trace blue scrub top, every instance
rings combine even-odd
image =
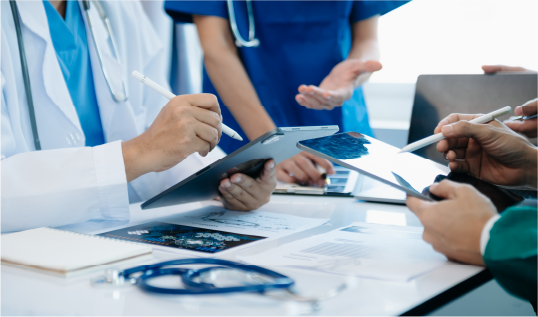
[[[405,1],[252,1],[255,24],[256,36],[260,41],[260,46],[253,48],[238,47],[239,55],[260,99],[262,104],[277,126],[282,127],[328,125],[338,125],[341,131],[355,131],[372,136],[363,95],[360,86],[355,92],[352,98],[342,106],[329,111],[307,109],[296,102],[295,97],[301,84],[318,85],[329,74],[333,67],[346,58],[351,47],[351,26],[355,22],[386,13],[407,2]],[[176,22],[192,23],[192,14],[216,16],[228,19],[228,14],[226,1],[165,1],[165,9]],[[234,9],[239,31],[244,39],[248,39],[248,17],[245,1],[234,1]],[[228,154],[247,143],[223,137],[218,145]],[[221,107],[224,123],[244,136],[245,134],[226,107]],[[204,68],[203,81],[203,91],[218,95]],[[220,106],[225,106],[220,98]]]
[[[43,0],[54,48],[73,103],[76,109],[86,140],[86,146],[94,146],[104,144],[104,135],[98,106],[96,97],[86,34],[85,24],[77,1],[67,1],[65,21],[48,0]]]

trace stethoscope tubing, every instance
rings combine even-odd
[[[129,279],[133,274],[143,272],[136,280],[136,285],[146,292],[161,294],[186,295],[216,294],[246,292],[255,292],[262,293],[269,290],[278,289],[287,289],[294,285],[294,281],[286,276],[276,272],[258,266],[250,265],[244,265],[234,262],[225,260],[200,258],[202,259],[185,259],[168,261],[150,265],[143,265],[122,271],[123,278]],[[240,270],[247,272],[258,273],[274,279],[273,283],[228,287],[219,288],[211,284],[194,282],[193,279],[211,270],[224,268]],[[176,275],[180,276],[185,288],[167,288],[154,286],[148,283],[151,279],[167,275]],[[165,268],[165,266],[190,265],[220,265],[217,267],[204,268],[199,270],[178,268]]]

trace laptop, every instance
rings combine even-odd
[[[490,75],[422,75],[418,77],[416,87],[407,144],[411,143],[431,135],[440,120],[452,113],[488,113],[508,105],[514,109],[528,101],[538,97],[538,74],[524,73],[499,73]],[[352,194],[357,199],[366,201],[405,204],[405,193],[366,176],[359,174]],[[436,150],[436,143],[414,152],[415,154],[442,164],[447,165],[441,153]],[[507,119],[510,115],[499,118],[501,121]]]

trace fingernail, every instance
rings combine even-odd
[[[313,95],[314,95],[314,92],[313,91],[308,94]]]
[[[225,180],[223,186],[224,188],[228,188],[232,185],[231,184],[229,180]]]
[[[450,125],[446,125],[442,127],[442,133],[445,135],[449,135],[453,133],[453,127],[450,123]]]
[[[329,100],[331,99],[331,96],[327,96],[326,99]]]
[[[241,180],[242,179],[241,175],[238,175],[233,178],[235,179],[232,179],[232,182],[235,183],[239,183]]]
[[[268,164],[268,169],[271,170],[275,167],[275,163],[276,162],[272,161]]]

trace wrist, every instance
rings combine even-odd
[[[533,146],[529,146],[529,151],[528,160],[526,160],[530,163],[527,165],[526,174],[525,172],[526,180],[526,186],[532,187],[532,188],[536,189],[538,186],[537,181],[538,183],[538,174],[537,176],[538,170],[538,150],[537,148]]]
[[[123,156],[126,175],[128,183],[137,178],[151,171],[151,165],[146,163],[145,156],[143,149],[141,137],[139,136],[128,141],[122,142],[122,152]]]

